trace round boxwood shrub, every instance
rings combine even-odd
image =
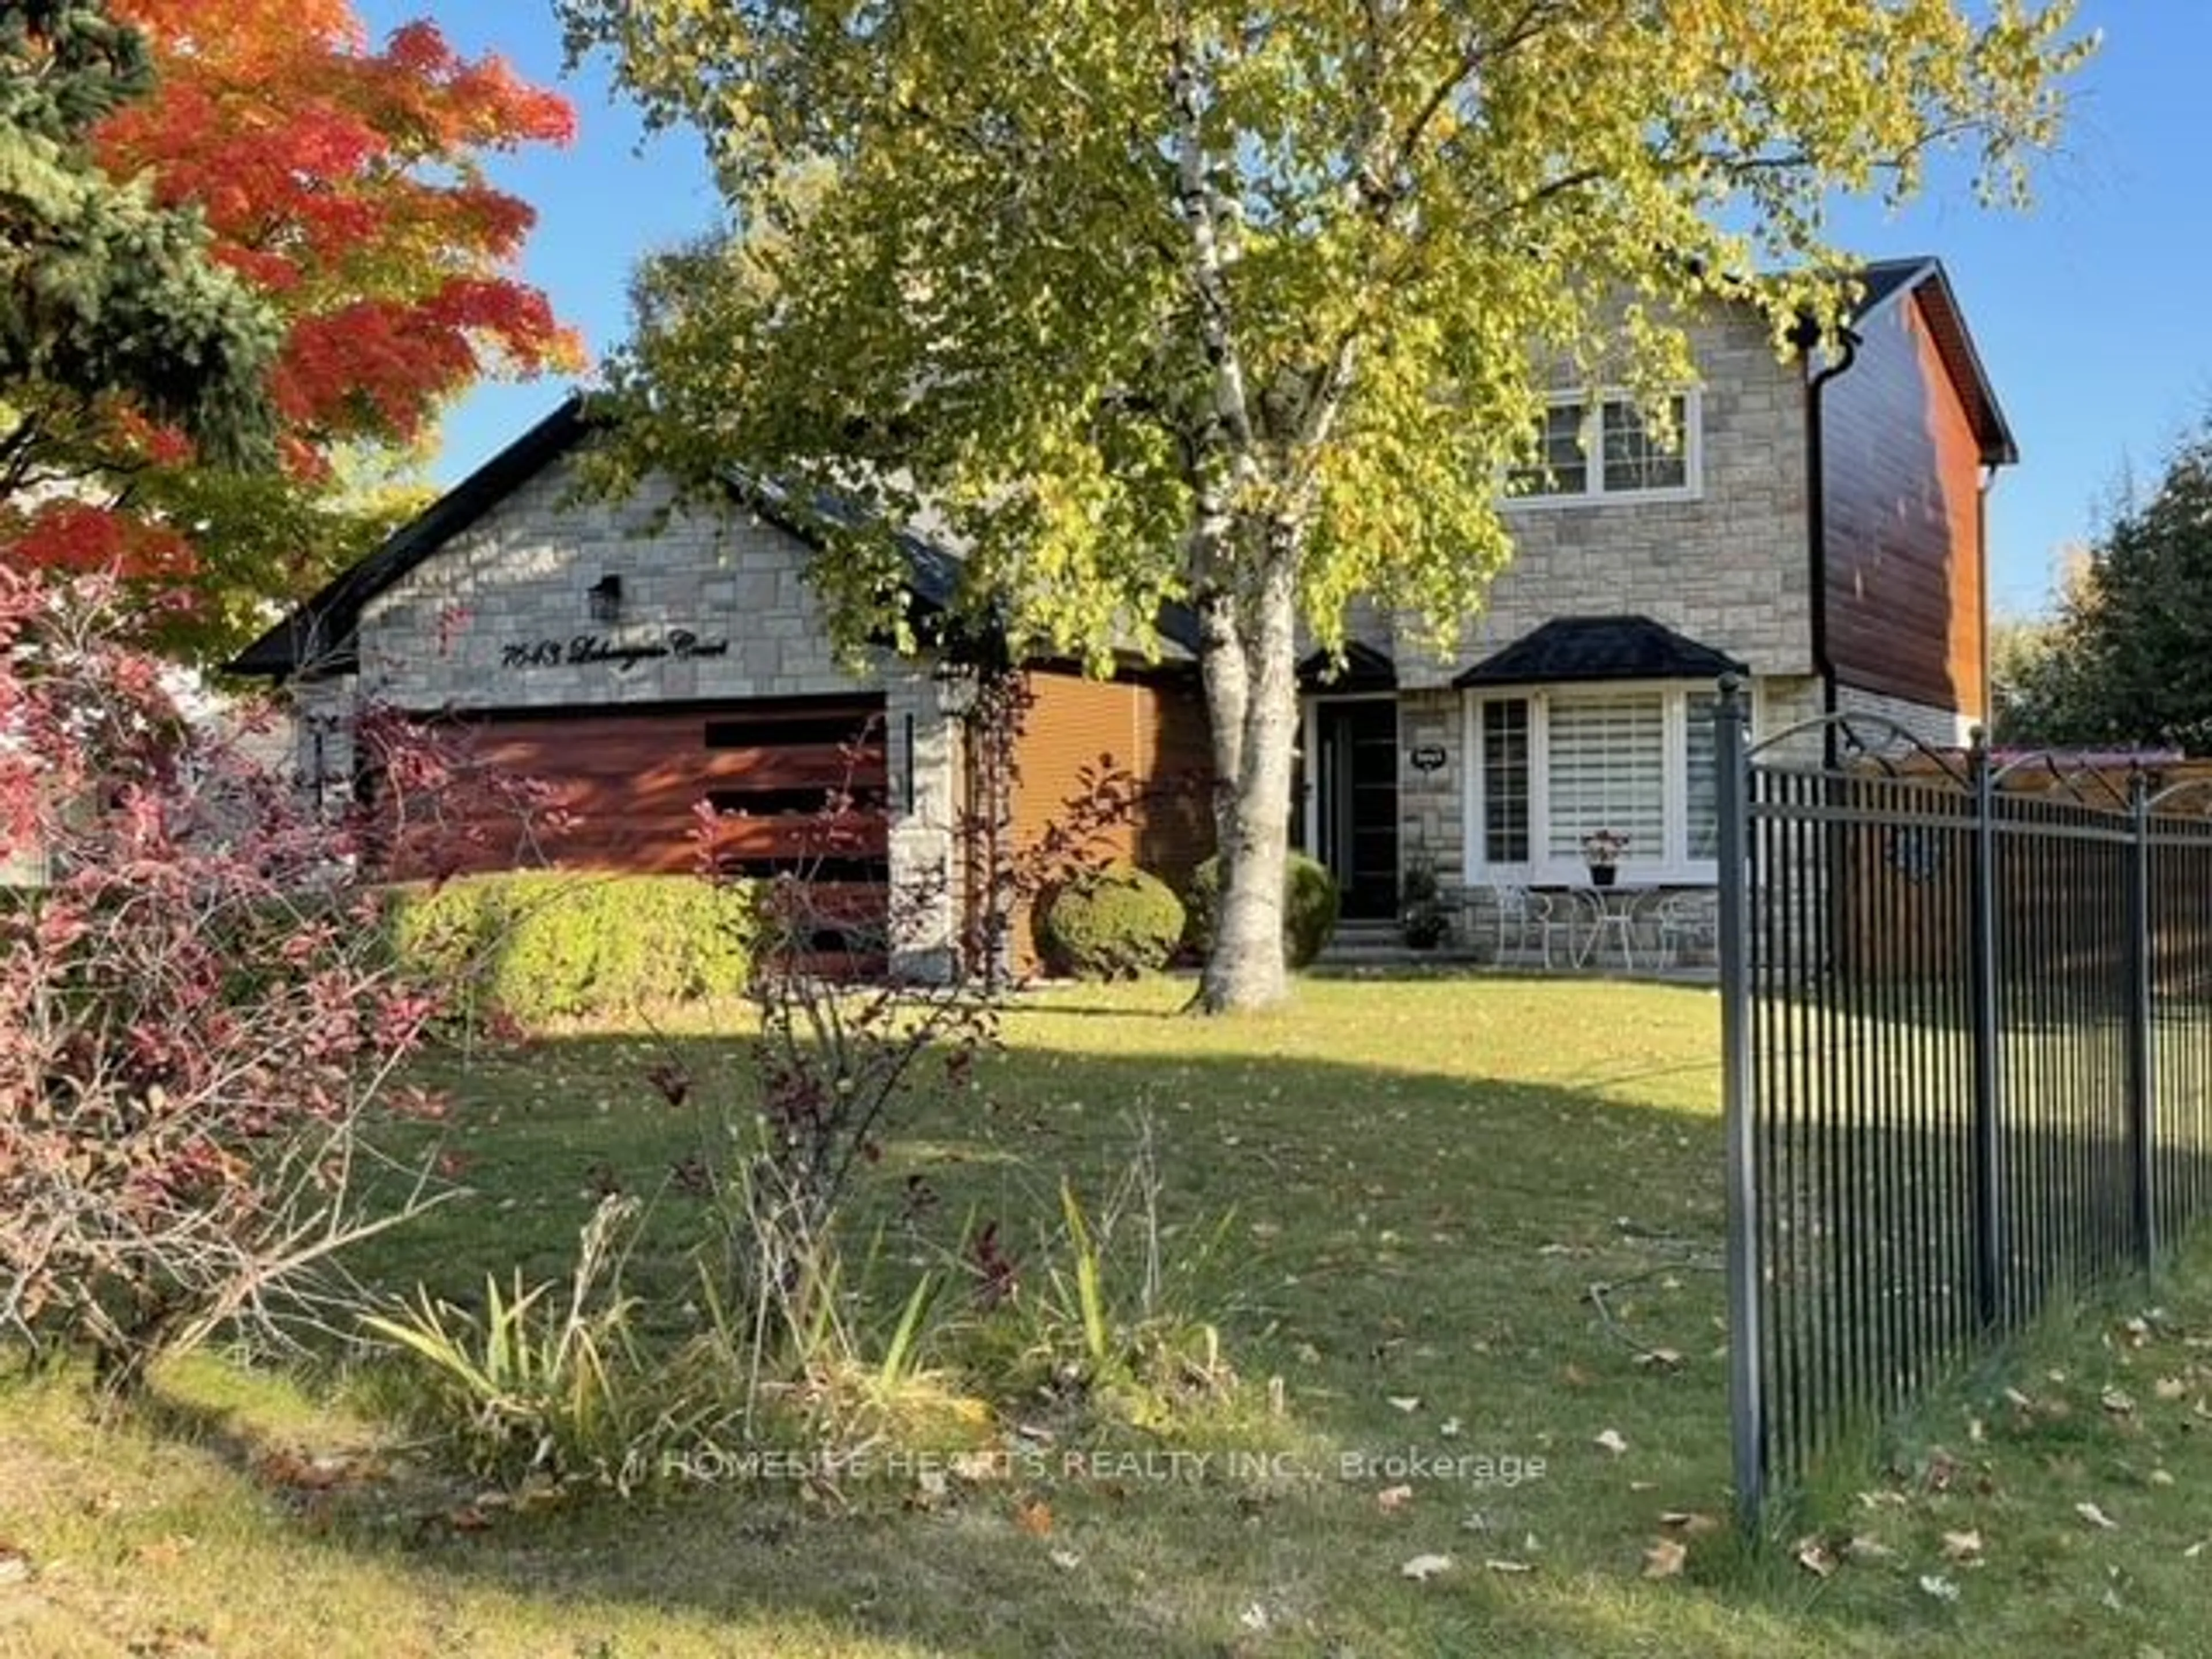
[[[1340,900],[1336,884],[1327,869],[1310,857],[1294,850],[1287,853],[1285,876],[1284,925],[1285,952],[1289,967],[1304,968],[1317,958],[1333,935],[1338,921]],[[1201,863],[1194,872],[1187,896],[1190,939],[1201,954],[1210,951],[1219,902],[1220,867],[1218,855]]]
[[[1047,963],[1054,970],[1085,979],[1115,978],[1158,970],[1166,965],[1182,939],[1185,926],[1184,907],[1171,889],[1158,878],[1134,867],[1120,866],[1078,877],[1054,894],[1041,919],[1038,939]]]

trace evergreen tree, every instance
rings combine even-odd
[[[272,429],[266,379],[277,341],[273,319],[241,280],[209,258],[209,234],[196,215],[161,208],[145,179],[117,182],[99,166],[90,139],[96,123],[149,88],[149,58],[142,36],[113,19],[104,0],[20,0],[0,12],[0,504],[30,487],[58,482],[37,459],[55,431],[98,418],[104,404],[121,398],[149,418],[173,423],[208,455],[243,461],[267,452]]]
[[[2065,594],[2055,622],[2022,651],[2005,678],[2000,736],[2007,743],[2058,747],[2179,744],[2194,755],[2212,754],[2212,428],[2181,446],[2148,501],[2124,506],[2095,548],[2094,558]]]

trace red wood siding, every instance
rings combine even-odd
[[[447,731],[475,780],[441,791],[438,800],[398,804],[410,829],[402,866],[428,863],[471,872],[541,866],[633,872],[690,872],[701,867],[696,808],[702,799],[739,816],[719,823],[714,852],[736,873],[762,873],[771,865],[832,858],[863,887],[880,885],[864,868],[883,863],[886,842],[880,814],[827,846],[819,814],[825,790],[849,787],[862,800],[883,801],[886,781],[880,697],[698,704],[677,709],[495,714],[453,725]],[[530,835],[500,797],[499,781],[527,779],[543,785],[558,821]]]
[[[1202,700],[1195,683],[1091,680],[1072,673],[1035,670],[1028,678],[1034,698],[1021,737],[1012,816],[1017,845],[1031,843],[1063,814],[1068,801],[1080,794],[1082,769],[1099,767],[1103,756],[1135,774],[1147,787],[1146,798],[1132,820],[1105,838],[1101,850],[1156,874],[1181,891],[1193,869],[1212,852],[1210,742]],[[1029,918],[1020,920],[1017,945],[1026,957],[1034,949]]]
[[[1985,550],[1983,545],[1978,447],[1964,404],[1938,354],[1916,298],[1870,320],[1851,368],[1830,381],[1822,393],[1828,653],[1841,684],[1979,718],[1984,712]]]

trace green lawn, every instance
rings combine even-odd
[[[2204,1274],[2160,1288],[2159,1316],[2130,1330],[2144,1300],[2081,1313],[1906,1425],[1763,1558],[1746,1559],[1719,1521],[1727,1515],[1716,997],[1692,988],[1445,978],[1304,982],[1290,1012],[1226,1024],[1176,1018],[1181,983],[1059,992],[1022,1010],[978,1097],[930,1103],[868,1176],[885,1207],[919,1174],[945,1217],[1002,1215],[1018,1247],[1066,1172],[1095,1193],[1122,1166],[1145,1119],[1164,1158],[1171,1250],[1230,1218],[1206,1294],[1253,1401],[1278,1376],[1287,1419],[1274,1432],[1214,1437],[1203,1470],[1131,1437],[1117,1466],[1073,1469],[1057,1446],[1008,1473],[931,1494],[891,1477],[827,1498],[787,1482],[479,1514],[312,1389],[202,1360],[168,1377],[164,1420],[92,1431],[71,1387],[18,1385],[0,1397],[0,1654],[803,1656],[1125,1654],[1994,1655],[2057,1637],[2079,1656],[2194,1652],[2212,1522],[2188,1498],[2212,1484],[2212,1296]],[[465,1293],[486,1270],[557,1276],[599,1189],[656,1194],[648,1239],[672,1246],[690,1221],[665,1171],[699,1145],[699,1123],[641,1083],[661,1043],[630,1034],[574,1036],[437,1070],[457,1102],[447,1133],[469,1192],[362,1261],[379,1283]],[[670,1329],[684,1325],[685,1268],[649,1247],[633,1276]],[[706,1088],[742,1086],[736,1045],[695,1036],[678,1042]],[[327,1492],[298,1479],[298,1457],[362,1453]],[[1681,1572],[1646,1578],[1646,1552],[1664,1540],[1687,1547]],[[1798,1532],[1820,1534],[1823,1576],[1793,1560]],[[1401,1570],[1423,1555],[1450,1563],[1419,1582]],[[1297,1449],[1267,1470],[1228,1455]]]

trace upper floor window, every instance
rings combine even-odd
[[[1508,473],[1504,494],[1510,505],[1582,503],[1619,499],[1687,499],[1698,492],[1700,453],[1699,399],[1693,391],[1672,398],[1673,431],[1665,442],[1632,396],[1607,393],[1593,422],[1589,401],[1577,395],[1555,398],[1546,410],[1540,437],[1540,459]]]

